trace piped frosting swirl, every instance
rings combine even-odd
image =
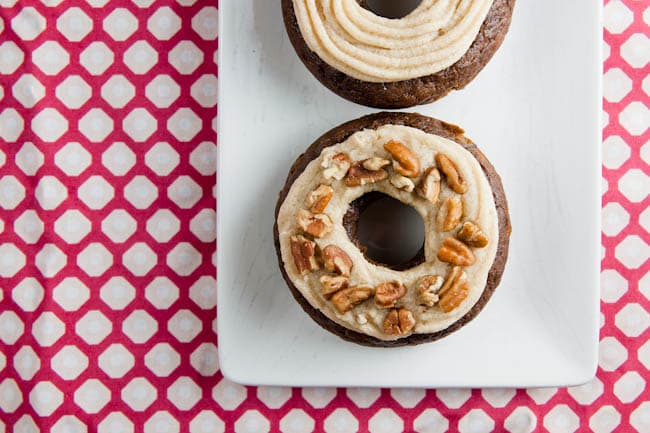
[[[293,0],[294,9],[302,35],[310,49],[329,65],[347,75],[366,82],[394,82],[412,79],[437,73],[456,63],[467,51],[476,37],[492,5],[493,0],[425,0],[410,14],[400,19],[390,19],[379,16],[361,6],[357,0]]]

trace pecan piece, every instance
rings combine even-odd
[[[438,303],[439,306],[443,312],[448,313],[458,307],[467,297],[469,292],[469,288],[465,274],[460,267],[456,266],[451,271],[439,292],[440,299]]]
[[[438,200],[440,192],[440,181],[441,179],[439,171],[434,167],[430,167],[425,171],[417,190],[419,195],[430,202],[430,203],[435,204]]]
[[[420,165],[419,160],[412,150],[402,143],[395,140],[391,140],[384,144],[384,148],[393,158],[395,162],[394,168],[401,175],[411,178],[417,177],[420,173]]]
[[[290,238],[291,251],[294,261],[295,266],[300,274],[304,275],[308,273],[319,269],[319,264],[316,257],[316,243],[310,240],[301,235],[295,235]]]
[[[333,228],[333,224],[330,218],[324,214],[313,214],[306,210],[303,209],[298,212],[297,219],[297,224],[300,229],[314,237],[319,238],[325,236],[331,232]]]
[[[350,167],[351,163],[349,156],[344,152],[334,154],[330,153],[325,155],[320,167],[324,168],[323,175],[326,179],[332,179],[340,180],[345,177]]]
[[[393,175],[390,179],[390,183],[398,189],[403,190],[407,192],[411,192],[414,190],[415,186],[412,180],[404,176],[400,175]]]
[[[471,266],[475,261],[475,257],[469,247],[460,241],[453,237],[447,237],[443,242],[438,251],[437,255],[438,259],[444,262],[459,266]]]
[[[435,159],[437,166],[443,173],[450,188],[459,194],[463,194],[467,191],[468,187],[467,183],[460,173],[455,163],[443,153],[437,153]]]
[[[401,283],[397,281],[391,281],[389,282],[381,283],[375,287],[375,302],[378,307],[383,308],[391,308],[395,306],[396,302],[406,294],[406,287]]]
[[[443,285],[439,288],[438,295],[440,296],[444,295],[452,286],[462,280],[466,279],[466,275],[463,270],[461,266],[454,266],[450,271]]]
[[[306,203],[310,208],[310,211],[314,213],[321,213],[325,210],[329,203],[333,195],[334,191],[332,187],[328,185],[321,184],[314,190],[308,195]]]
[[[348,287],[349,281],[348,277],[342,276],[336,276],[324,275],[320,278],[321,288],[321,293],[326,299],[330,299],[332,295],[339,291]]]
[[[432,307],[438,302],[439,298],[438,292],[443,283],[443,278],[437,275],[428,275],[420,278],[416,285],[420,305]]]
[[[437,221],[438,230],[444,232],[452,230],[458,226],[463,215],[463,202],[459,196],[454,195],[447,198],[441,205],[438,212],[436,221]]]
[[[457,237],[466,244],[471,247],[478,248],[485,248],[488,244],[488,238],[478,225],[470,221],[468,221],[463,223]]]
[[[374,171],[363,168],[363,161],[358,161],[351,166],[344,181],[345,185],[349,187],[360,186],[385,180],[388,176],[387,170],[382,169]]]
[[[336,245],[327,245],[322,251],[322,255],[324,266],[327,271],[332,272],[345,276],[349,276],[353,265],[353,262],[347,253]]]
[[[399,309],[394,309],[389,312],[383,323],[384,333],[392,335],[402,335],[411,331],[415,325],[415,320],[410,310],[403,308]]]
[[[344,314],[371,297],[373,293],[373,289],[371,287],[359,286],[355,286],[344,289],[337,292],[332,296],[332,301],[339,313]]]
[[[372,171],[377,171],[385,167],[390,164],[390,161],[386,159],[378,157],[372,157],[362,161],[362,166],[366,169]]]

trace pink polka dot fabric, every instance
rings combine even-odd
[[[218,16],[216,0],[0,0],[0,433],[115,433],[312,432],[534,432],[650,432],[650,267],[649,263],[650,121],[650,6],[646,0],[605,0],[604,134],[602,270],[602,323],[598,377],[586,385],[565,389],[416,390],[243,387],[223,378],[218,366],[215,321],[215,152],[216,148]]]

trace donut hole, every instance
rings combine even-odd
[[[422,2],[422,0],[365,0],[367,9],[380,16],[391,19],[397,19],[405,17],[418,7]]]
[[[396,270],[405,270],[424,262],[424,248],[425,226],[420,214],[413,208],[390,196],[377,192],[371,192],[352,202],[343,222],[351,239],[371,262]]]

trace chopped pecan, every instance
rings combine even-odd
[[[470,221],[466,221],[468,222],[464,222],[457,236],[463,242],[471,247],[478,248],[485,248],[488,244],[488,238],[478,225]]]
[[[380,284],[375,287],[375,302],[378,307],[383,308],[391,308],[395,306],[396,302],[406,294],[406,287],[401,283],[397,281],[391,281]]]
[[[417,177],[420,173],[420,164],[419,160],[412,150],[402,143],[395,140],[391,140],[384,144],[384,148],[393,158],[395,162],[395,170],[402,175],[411,178]]]
[[[441,179],[439,171],[434,167],[429,167],[424,173],[420,183],[417,190],[418,194],[422,197],[430,202],[430,203],[435,204],[438,200],[440,192],[440,181]]]
[[[322,256],[324,263],[325,269],[330,272],[334,272],[344,276],[349,276],[353,265],[353,262],[347,253],[336,245],[329,245],[322,249]]]
[[[334,191],[332,187],[328,185],[321,184],[314,190],[308,195],[306,203],[310,208],[310,211],[314,213],[321,213],[325,210],[329,203],[333,195]]]
[[[463,215],[463,203],[460,197],[456,195],[452,195],[445,200],[441,205],[438,212],[436,221],[437,223],[438,230],[444,232],[452,230],[458,226]]]
[[[294,261],[295,266],[300,274],[304,275],[308,273],[319,269],[319,264],[316,257],[316,244],[310,240],[301,235],[295,235],[290,238],[291,251]]]
[[[384,180],[389,176],[386,170],[382,169],[374,171],[363,168],[363,161],[358,161],[351,166],[344,181],[345,185],[351,187],[365,185],[371,183],[375,183]]]
[[[450,271],[444,283],[440,288],[437,295],[441,296],[445,293],[455,284],[462,280],[466,279],[466,275],[463,270],[461,266],[454,266]]]
[[[323,296],[327,299],[331,298],[332,295],[337,292],[348,287],[349,281],[348,277],[342,276],[336,276],[324,275],[320,277],[321,288],[321,292]]]
[[[373,293],[373,289],[371,287],[359,286],[355,286],[344,289],[337,292],[332,296],[332,301],[339,312],[339,313],[344,314],[371,297]]]
[[[351,163],[349,156],[345,153],[335,153],[332,152],[325,154],[320,167],[324,168],[323,175],[326,179],[332,179],[340,180],[345,177],[350,167]]]
[[[438,251],[437,255],[438,259],[444,262],[459,266],[471,266],[475,261],[475,257],[469,247],[460,241],[453,237],[447,237],[443,242]]]
[[[450,188],[459,194],[463,194],[467,191],[468,187],[466,180],[462,176],[456,165],[449,157],[442,153],[437,153],[435,158],[437,166],[443,173]]]
[[[428,275],[420,278],[416,284],[420,305],[431,307],[435,305],[438,302],[439,298],[438,292],[443,283],[443,278],[437,275]]]
[[[390,183],[398,189],[403,190],[407,192],[411,192],[414,190],[415,186],[412,180],[404,176],[400,175],[393,175],[390,179]]]
[[[445,295],[442,296],[438,304],[442,311],[448,313],[452,311],[462,304],[463,301],[468,297],[469,293],[469,287],[467,281],[463,281],[457,286],[452,290],[448,291]]]
[[[385,167],[390,164],[389,160],[379,157],[372,157],[362,161],[362,166],[366,169],[372,171],[377,171]]]
[[[324,214],[313,214],[307,210],[301,209],[297,215],[297,224],[300,229],[314,237],[319,238],[325,236],[331,232],[333,228],[333,224],[330,218]]]
[[[456,266],[450,272],[444,284],[439,291],[440,300],[439,300],[438,305],[443,312],[447,313],[458,307],[467,297],[469,292],[469,288],[465,274],[460,267]]]
[[[415,320],[410,310],[403,308],[399,309],[394,309],[389,312],[383,323],[384,333],[392,335],[402,335],[411,331],[415,325]]]

